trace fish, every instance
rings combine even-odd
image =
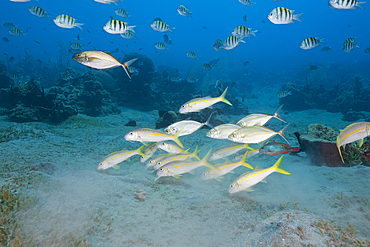
[[[243,19],[244,22],[247,22],[247,16],[245,14],[242,19]]]
[[[165,153],[167,154],[161,154],[154,157],[147,162],[146,167],[149,168],[154,166],[157,162],[165,157],[166,157],[171,154],[169,154]]]
[[[64,14],[59,14],[61,15],[56,16],[53,20],[54,23],[58,26],[62,28],[72,28],[76,27],[82,30],[82,28],[81,26],[85,24],[81,23],[76,23],[76,20],[73,18],[69,16]]]
[[[188,153],[187,151],[179,153],[168,155],[161,159],[154,165],[153,169],[156,170],[160,169],[162,167],[171,162],[178,161],[182,161],[193,158],[200,160],[200,159],[197,154],[198,150],[198,146],[196,146],[196,148],[194,152],[192,153]]]
[[[132,29],[137,26],[136,25],[132,26],[127,26],[127,24],[129,23],[118,20],[109,20],[103,27],[103,29],[107,32],[111,34],[119,34],[124,33],[129,30],[135,33],[136,32]]]
[[[17,73],[11,73],[10,76],[13,80],[16,80],[20,78],[20,75]]]
[[[75,42],[71,42],[73,43],[70,43],[70,48],[74,50],[80,50],[84,47],[79,44],[80,43]]]
[[[287,123],[287,121],[280,117],[278,114],[282,108],[283,106],[282,104],[273,115],[261,113],[254,113],[247,116],[243,118],[236,123],[236,125],[243,127],[258,126],[262,126],[266,124],[270,119],[275,118],[285,123]]]
[[[245,41],[235,36],[229,36],[223,43],[223,49],[228,50],[232,49],[239,45],[240,41],[241,42],[245,43]]]
[[[214,165],[214,169],[209,169],[202,174],[201,179],[203,180],[216,179],[223,175],[228,173],[240,166],[244,166],[250,169],[254,168],[249,164],[244,161],[248,158],[248,153],[252,151],[246,151],[242,158],[239,160],[235,162],[228,162]]]
[[[276,96],[277,97],[280,99],[280,98],[284,98],[290,95],[292,95],[291,91],[279,91]]]
[[[14,62],[15,59],[12,55],[8,60],[9,64],[10,63]]]
[[[125,10],[121,8],[117,8],[116,10],[115,8],[115,13],[119,16],[125,18],[127,18],[131,16],[129,15],[128,14]]]
[[[169,48],[165,45],[165,44],[161,42],[156,42],[158,43],[154,43],[156,44],[154,45],[156,49],[161,50],[165,50]]]
[[[7,22],[3,24],[3,26],[9,29],[12,28],[16,28],[16,25],[10,22]]]
[[[40,42],[35,40],[34,39],[35,43],[40,44],[42,43]]]
[[[96,2],[105,4],[109,4],[113,3],[117,5],[118,0],[93,0]],[[120,1],[123,2],[122,0]]]
[[[329,47],[324,47],[320,50],[323,52],[328,52],[333,49]]]
[[[180,136],[181,132],[182,131],[178,131],[175,135],[169,135],[164,133],[160,131],[147,128],[140,128],[142,129],[137,129],[129,132],[123,137],[128,141],[151,142],[157,142],[169,140],[172,140],[182,148],[184,147],[178,138]]]
[[[158,21],[162,21],[162,19],[158,17],[154,19],[153,18],[153,22]]]
[[[223,49],[223,44],[221,40],[219,39],[217,39],[214,44],[213,47],[216,51],[219,51]]]
[[[68,74],[70,73],[64,72],[66,73],[62,73],[60,74],[62,79],[66,81],[70,79],[74,79]]]
[[[286,24],[293,23],[293,19],[294,20],[301,22],[301,21],[299,18],[302,14],[303,13],[299,14],[293,15],[294,11],[283,7],[278,7],[276,8],[275,8],[269,13],[267,17],[272,23],[277,24]]]
[[[164,131],[167,134],[173,135],[177,133],[177,132],[181,130],[181,132],[180,136],[189,135],[193,133],[204,126],[210,126],[208,127],[213,128],[209,123],[209,122],[212,116],[213,112],[212,112],[208,118],[206,122],[202,123],[192,120],[185,120],[174,123],[165,128]]]
[[[196,54],[194,52],[190,51],[189,51],[185,53],[187,57],[192,58],[198,58]]]
[[[124,150],[117,152],[112,153],[105,157],[99,164],[97,168],[97,170],[105,170],[112,167],[116,169],[117,169],[120,167],[116,165],[118,164],[137,154],[145,156],[142,152],[142,151],[145,146],[143,144],[141,147],[136,150],[128,151],[129,150]]]
[[[359,122],[351,124],[344,129],[339,132],[341,133],[337,136],[336,145],[338,149],[341,158],[344,164],[344,160],[341,153],[340,147],[353,142],[363,139],[368,136],[370,135],[370,122]]]
[[[202,69],[207,70],[212,70],[212,66],[206,63],[202,65]]]
[[[196,77],[190,76],[186,79],[187,81],[187,82],[191,83],[195,83],[199,80],[195,78]]]
[[[17,28],[11,28],[7,31],[12,35],[17,36],[26,36],[26,34],[22,32],[22,31]]]
[[[222,124],[213,128],[206,133],[206,136],[215,139],[228,139],[228,136],[233,132],[236,130],[241,128],[241,126],[233,124]]]
[[[249,6],[254,6],[252,5],[256,3],[252,2],[250,1],[252,0],[240,0],[238,1],[244,5]]]
[[[173,82],[181,82],[182,80],[182,79],[178,77],[173,75],[173,76],[170,77],[170,80]]]
[[[143,163],[151,157],[152,157],[153,154],[157,151],[158,147],[158,142],[153,142],[155,143],[150,143],[149,145],[145,146],[143,150],[142,149],[142,153],[146,156],[140,156],[139,160],[142,164]]]
[[[28,2],[32,0],[30,0],[9,0],[12,2]]]
[[[209,155],[210,157],[211,150],[209,150],[209,151],[202,160],[194,162],[182,161],[176,161],[169,163],[162,167],[157,171],[157,176],[156,180],[164,176],[172,176],[176,178],[179,178],[181,174],[185,173],[190,172],[195,169],[202,166],[205,166],[211,169],[215,169],[214,168],[208,161]]]
[[[276,142],[269,142],[263,146],[259,149],[259,153],[271,155],[285,154],[291,152],[299,152],[299,147],[291,147],[291,146],[284,143]]]
[[[138,75],[139,73],[139,69],[129,66],[128,68],[131,75],[134,76]]]
[[[243,62],[245,63],[242,65],[247,66],[252,62],[249,61],[245,61],[247,62]]]
[[[238,145],[232,144],[230,145],[222,146],[216,149],[211,155],[209,159],[211,161],[221,159],[236,153],[242,150],[247,148],[250,149],[248,145],[249,144],[244,144]]]
[[[322,43],[324,42],[324,38],[319,39],[316,37],[310,37],[305,39],[304,39],[301,43],[299,47],[302,49],[306,50],[311,49],[317,47]]]
[[[253,31],[247,27],[243,26],[236,26],[231,32],[232,35],[238,37],[240,39],[245,38],[243,37],[248,37],[250,35],[256,36],[255,33],[259,31],[257,30],[255,30]]]
[[[172,32],[172,30],[170,29],[176,29],[174,28],[170,28],[167,24],[161,21],[155,21],[150,25],[153,30],[159,32]]]
[[[327,3],[330,8],[335,9],[355,9],[356,6],[363,10],[362,4],[364,4],[367,2],[362,2],[355,0],[329,0],[328,3]]]
[[[42,8],[35,6],[33,6],[29,8],[28,9],[31,14],[41,18],[45,18],[49,19],[50,15],[48,15]]]
[[[178,13],[183,16],[187,17],[191,17],[192,19],[192,12],[190,12],[188,8],[186,6],[182,5],[180,5],[177,9]]]
[[[159,142],[157,146],[158,146],[158,148],[169,153],[177,153],[184,152],[184,150],[178,146],[174,144],[165,142]]]
[[[280,135],[288,144],[290,144],[289,142],[284,135],[284,132],[286,128],[291,124],[289,123],[281,130],[277,132],[268,128],[261,126],[256,126],[244,127],[235,131],[231,134],[228,137],[229,140],[239,143],[262,143],[266,141],[276,135]]]
[[[84,51],[73,55],[72,59],[81,64],[91,68],[100,69],[102,70],[112,68],[119,66],[122,66],[129,78],[131,79],[131,76],[129,72],[128,68],[131,64],[137,60],[137,58],[135,58],[131,60],[124,63],[120,63],[120,62],[110,55],[104,52],[100,51]]]
[[[219,102],[223,102],[231,106],[233,105],[225,98],[225,96],[227,91],[227,87],[224,92],[223,92],[221,96],[214,98],[210,97],[198,98],[193,99],[187,102],[180,107],[179,112],[182,114],[193,112],[198,112],[201,110],[211,106]]]
[[[367,54],[370,54],[370,46],[369,46],[363,51]]]
[[[121,33],[120,32],[121,37],[128,39],[133,39],[138,37],[136,36],[135,36],[133,31],[129,30],[125,31],[127,32]]]
[[[283,157],[282,155],[273,166],[269,168],[265,169],[259,169],[255,168],[253,171],[245,173],[241,175],[235,180],[231,184],[229,187],[228,191],[230,194],[239,192],[245,190],[247,190],[252,186],[260,182],[266,178],[268,176],[274,172],[282,173],[283,174],[290,175],[290,173],[280,168],[279,167],[280,164]]]
[[[9,42],[9,39],[5,37],[4,37],[1,39],[5,42]]]
[[[353,50],[357,47],[357,48],[361,48],[356,44],[353,43],[355,42],[351,42],[345,41],[342,47],[342,50],[345,52],[349,52]]]
[[[308,69],[311,70],[317,70],[318,68],[319,67],[315,65],[312,65],[308,66]]]

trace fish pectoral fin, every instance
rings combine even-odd
[[[113,167],[113,168],[117,170],[121,167],[117,165]]]
[[[255,190],[249,188],[249,189],[244,190],[248,192],[253,192]]]
[[[182,175],[177,175],[173,176],[174,178],[179,179],[180,179]]]
[[[193,175],[194,175],[194,172],[188,172]]]
[[[267,181],[265,180],[263,180],[260,182],[267,183]]]
[[[218,177],[214,179],[218,181],[221,182],[223,178],[224,177]]]

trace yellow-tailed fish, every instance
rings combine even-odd
[[[126,150],[118,151],[120,152],[115,152],[110,154],[102,160],[99,164],[97,168],[97,170],[103,170],[113,167],[116,169],[117,169],[120,167],[116,165],[118,164],[137,154],[145,156],[142,152],[142,149],[146,146],[142,145],[141,147],[136,150],[130,151]]]
[[[338,134],[336,144],[341,158],[344,164],[344,161],[341,152],[340,147],[345,145],[362,139],[370,135],[370,122],[358,122],[352,124],[348,126],[343,130],[341,130],[339,136]]]
[[[182,131],[178,131],[175,135],[169,135],[162,132],[158,130],[154,130],[149,128],[140,128],[142,129],[137,129],[129,132],[126,134],[124,138],[128,141],[150,142],[158,142],[162,141],[171,140],[178,144],[179,146],[183,148],[182,144],[178,138],[181,132]]]
[[[193,133],[199,129],[206,125],[212,128],[212,127],[209,123],[210,120],[213,113],[213,111],[208,118],[206,122],[202,123],[192,120],[185,120],[174,123],[164,129],[165,134],[169,134],[173,135],[179,131],[181,130],[181,132],[180,136],[188,135]]]
[[[54,18],[53,21],[57,26],[64,28],[72,28],[76,27],[82,30],[81,26],[85,24],[81,23],[76,23],[76,20],[68,15],[62,14]]]
[[[281,130],[277,132],[268,128],[261,126],[257,126],[245,127],[237,130],[230,134],[228,138],[229,140],[240,143],[261,143],[267,140],[276,135],[280,135],[288,144],[290,144],[289,142],[284,135],[284,130],[288,127],[290,123],[287,125]]]
[[[184,150],[177,145],[175,144],[163,142],[159,142],[158,144],[158,148],[169,153],[177,153],[184,152]]]
[[[171,154],[167,154],[167,153],[165,154],[161,154],[154,157],[147,162],[146,166],[147,168],[152,167],[160,160],[165,157]]]
[[[230,194],[238,192],[243,190],[247,190],[252,186],[260,182],[272,173],[275,172],[281,173],[283,174],[290,175],[290,173],[280,168],[279,167],[280,164],[283,157],[282,155],[278,160],[272,167],[265,169],[256,169],[250,172],[245,173],[240,176],[229,186],[229,190],[228,191]]]
[[[215,169],[214,168],[208,161],[209,155],[210,157],[211,150],[209,150],[209,151],[206,155],[202,160],[196,162],[178,161],[171,162],[166,165],[162,167],[157,171],[157,175],[158,177],[156,180],[161,177],[166,176],[172,176],[178,178],[180,177],[180,175],[185,173],[190,172],[195,169],[202,166],[205,166],[211,169]]]
[[[251,151],[246,151],[242,158],[235,162],[228,162],[214,165],[214,169],[209,169],[202,174],[202,180],[215,179],[219,178],[221,176],[230,172],[236,168],[242,165],[247,167],[251,169],[253,169],[253,167],[244,161],[247,159],[248,153]]]
[[[187,102],[183,105],[180,108],[179,112],[183,114],[193,112],[198,112],[201,110],[211,106],[219,102],[223,102],[232,106],[232,105],[226,98],[225,100],[225,95],[227,91],[227,87],[224,92],[223,92],[221,96],[214,98],[210,97],[198,98],[193,99]]]
[[[228,139],[228,136],[233,132],[236,130],[241,128],[241,126],[233,124],[223,124],[215,127],[206,133],[207,137],[213,138],[216,139]]]
[[[73,55],[72,59],[81,64],[91,68],[100,69],[102,70],[112,68],[119,66],[122,66],[126,73],[129,77],[131,80],[131,76],[128,68],[133,62],[137,60],[137,58],[135,58],[131,60],[124,63],[121,63],[116,59],[112,56],[104,52],[100,51],[84,51],[77,54]]]
[[[141,163],[143,163],[147,160],[157,151],[157,147],[158,143],[154,142],[156,143],[150,143],[149,145],[145,146],[143,150],[142,149],[142,153],[146,154],[144,155],[146,156],[140,156],[139,160],[140,160]]]
[[[238,152],[246,148],[249,148],[248,144],[236,145],[232,144],[234,145],[228,145],[217,148],[211,155],[209,160],[211,161],[214,160],[221,159]]]
[[[157,170],[169,163],[171,162],[178,161],[183,161],[192,158],[196,158],[197,160],[201,160],[200,159],[197,154],[198,150],[198,145],[193,153],[190,153],[186,151],[181,153],[180,153],[169,155],[163,158],[156,163],[153,168],[155,169],[153,170]]]
[[[282,104],[278,109],[273,115],[261,113],[257,113],[251,114],[243,118],[237,122],[237,126],[238,125],[242,127],[258,126],[262,126],[268,122],[271,118],[275,118],[285,123],[288,123],[278,115],[283,106]]]

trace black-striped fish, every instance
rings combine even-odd
[[[70,48],[74,50],[81,50],[83,47],[78,43],[75,42],[71,43],[70,41]]]
[[[7,22],[3,24],[3,26],[9,29],[12,28],[16,28],[16,25],[10,22]]]
[[[130,17],[130,15],[128,15],[128,14],[125,10],[121,8],[117,8],[116,10],[115,8],[115,12],[118,16],[126,18]]]
[[[221,40],[219,39],[217,39],[214,44],[213,47],[216,51],[219,51],[223,49],[223,45]]]
[[[302,14],[303,13],[294,15],[293,16],[294,10],[290,10],[286,8],[282,7],[277,7],[272,10],[267,17],[272,23],[277,24],[286,24],[293,23],[293,20],[300,21],[301,23],[301,20],[299,18]]]
[[[355,9],[355,5],[356,6],[363,10],[363,7],[360,5],[365,3],[367,2],[362,2],[355,0],[329,0],[328,5],[330,8],[335,9]]]
[[[190,51],[188,51],[187,53],[186,51],[186,56],[190,58],[197,58],[197,56],[194,52]]]
[[[202,65],[202,69],[207,70],[211,70],[212,68],[212,66],[206,63]]]
[[[328,47],[324,47],[320,50],[323,52],[328,52],[333,48]]]
[[[345,52],[349,52],[353,50],[357,47],[357,48],[361,48],[356,44],[354,44],[354,42],[345,41],[342,47],[342,50]]]
[[[234,28],[231,33],[234,36],[236,36],[241,39],[245,37],[248,37],[250,35],[256,36],[255,33],[259,31],[257,30],[253,31],[247,27],[243,26],[238,26]]]
[[[76,23],[76,20],[68,15],[62,14],[60,15],[59,15],[53,19],[54,23],[58,26],[62,28],[72,28],[76,27],[82,30],[81,26],[85,24],[81,23]]]
[[[196,77],[191,76],[186,79],[187,81],[187,82],[191,83],[195,83],[199,80],[195,78]]]
[[[121,36],[122,37],[128,39],[133,39],[137,37],[138,36],[135,36],[133,32],[131,30],[127,30],[126,32],[120,34]]]
[[[355,42],[355,41],[357,37],[351,37],[347,38],[344,42],[344,43],[349,42]]]
[[[46,13],[42,8],[35,6],[31,6],[33,7],[28,8],[29,12],[34,15],[41,18],[49,18],[50,15],[46,14]]]
[[[178,13],[183,16],[190,17],[188,16],[192,17],[192,12],[189,12],[189,10],[186,6],[182,5],[180,5],[177,9]]]
[[[161,50],[165,50],[169,48],[165,45],[165,44],[161,42],[158,42],[154,45],[156,49]]]
[[[311,49],[320,45],[320,43],[323,43],[324,38],[319,39],[316,37],[310,37],[305,39],[301,42],[301,43],[299,47],[302,49],[306,50]]]
[[[124,33],[129,30],[133,32],[136,32],[132,29],[137,26],[136,25],[132,26],[127,26],[127,22],[125,22],[118,20],[112,20],[114,19],[110,20],[103,26],[103,29],[107,32],[111,34],[120,34]]]
[[[17,28],[11,28],[7,31],[12,35],[17,36],[25,36],[25,35],[22,31]]]
[[[240,0],[238,1],[244,5],[249,6],[254,6],[252,5],[256,3],[252,2],[250,1],[252,0]]]
[[[245,43],[246,42],[236,36],[230,36],[224,41],[223,46],[223,47],[225,50],[229,50],[234,48],[239,45],[240,41],[241,42]]]
[[[171,28],[165,23],[161,21],[155,21],[150,25],[151,27],[154,31],[163,32],[168,32],[166,31],[172,32],[171,29],[175,29],[176,28]]]
[[[288,91],[279,91],[276,96],[279,98],[283,98],[288,96],[291,95],[291,91],[287,92]]]

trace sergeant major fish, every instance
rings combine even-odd
[[[129,31],[136,32],[132,29],[137,26],[136,25],[132,26],[127,26],[128,23],[127,22],[123,22],[119,20],[117,20],[111,19],[113,20],[109,20],[103,27],[103,29],[107,32],[111,34],[119,34],[124,33],[129,30]]]
[[[311,49],[317,47],[322,43],[324,42],[324,38],[319,39],[316,37],[310,37],[305,39],[304,39],[301,43],[299,47],[302,49],[306,50]]]
[[[282,7],[277,7],[272,10],[267,17],[272,23],[277,24],[286,24],[293,23],[293,20],[302,21],[298,18],[303,14],[299,14],[293,15],[294,11],[295,10],[290,10],[286,8]]]
[[[165,23],[161,21],[155,21],[150,25],[153,30],[159,32],[168,32],[166,31],[172,32],[171,29],[175,29],[176,28],[171,28]]]
[[[73,18],[67,15],[63,14],[56,16],[53,20],[54,23],[58,26],[62,28],[72,28],[76,27],[82,30],[81,26],[85,24],[81,23],[76,23],[76,20]]]
[[[177,8],[178,13],[183,16],[187,17],[191,16],[189,17],[192,17],[192,12],[188,11],[190,10],[186,7],[187,6],[181,5]]]
[[[367,2],[362,2],[355,0],[329,0],[328,5],[330,8],[335,9],[355,9],[355,5],[356,6],[363,10],[362,4],[366,3]]]
[[[236,36],[230,36],[224,41],[223,46],[223,47],[225,50],[229,50],[234,48],[240,44],[240,42],[246,43],[245,42],[245,41],[241,39]]]
[[[29,12],[34,15],[41,18],[48,18],[49,20],[50,15],[46,14],[46,13],[42,8],[35,6],[31,6],[33,7],[28,8]]]

